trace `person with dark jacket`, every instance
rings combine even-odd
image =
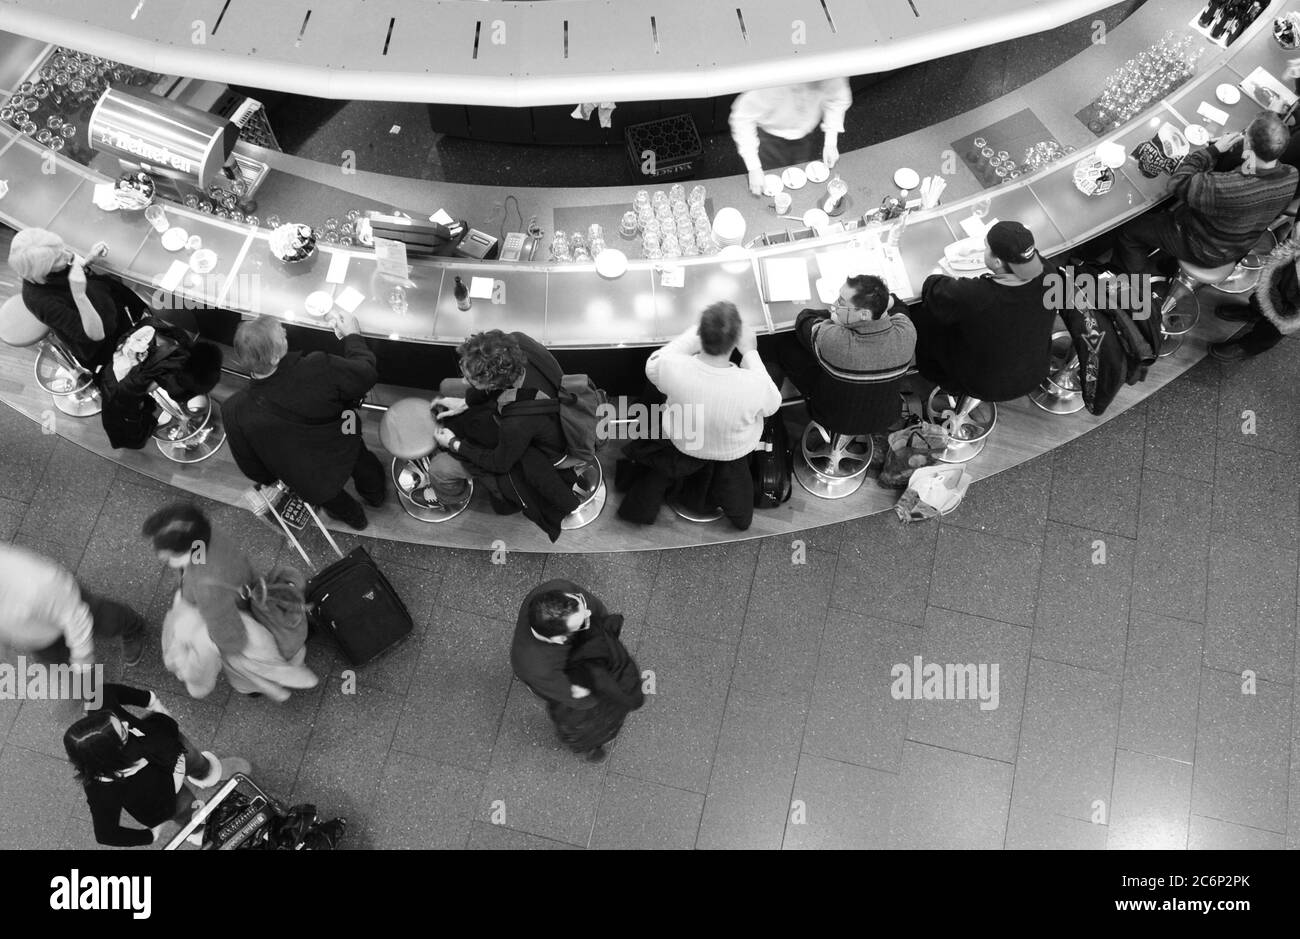
[[[157,316],[147,316],[123,336],[108,366],[102,370],[100,378],[102,397],[101,420],[111,445],[115,448],[140,449],[148,443],[157,424],[159,409],[150,392],[155,385],[178,405],[211,392],[220,381],[223,356],[220,347],[210,342],[195,339],[188,331]]]
[[[554,540],[559,537],[561,520],[580,505],[571,473],[553,468],[555,463],[567,454],[567,446],[559,410],[559,398],[563,372],[553,355],[539,343],[524,333],[493,330],[473,335],[458,347],[462,372],[470,387],[464,400],[439,398],[434,403],[444,407],[434,438],[442,449],[432,460],[430,484],[441,503],[449,507],[461,505],[467,497],[469,478],[484,480],[492,497],[494,509],[502,514],[521,510]]]
[[[1223,304],[1215,312],[1219,318],[1234,322],[1251,324],[1228,340],[1210,345],[1210,354],[1221,361],[1235,361],[1259,354],[1272,348],[1286,336],[1300,332],[1300,240],[1294,237],[1275,249],[1261,270],[1258,283],[1247,304]]]
[[[908,310],[917,330],[917,366],[922,376],[952,392],[971,395],[987,401],[1008,401],[1031,392],[1048,373],[1052,332],[1057,311],[1049,305],[1048,273],[1029,230],[1018,222],[1002,221],[991,227],[986,236],[985,263],[992,273],[974,279],[937,274],[929,276],[922,285],[921,304]]]
[[[1172,174],[1170,190],[1176,201],[1172,209],[1144,215],[1127,224],[1119,234],[1116,249],[1116,264],[1129,273],[1150,273],[1155,269],[1149,254],[1156,247],[1179,259],[1210,267],[1237,262],[1251,250],[1268,227],[1297,195],[1298,172],[1295,167],[1279,162],[1290,138],[1276,114],[1266,113],[1254,119],[1242,134],[1225,134],[1186,156]]]
[[[605,758],[603,746],[617,732],[616,715],[639,706],[639,672],[636,691],[623,691],[631,656],[621,657],[605,635],[576,659],[572,657],[581,637],[613,619],[619,622],[608,624],[616,644],[622,617],[611,617],[602,601],[570,580],[556,579],[540,584],[525,597],[519,612],[511,648],[511,663],[515,675],[548,705],[548,711],[566,744],[586,743],[584,750],[595,763]],[[589,710],[603,712],[590,715],[590,723],[582,720],[578,713]],[[600,685],[602,691],[596,695],[594,685]],[[591,683],[578,684],[577,678]],[[613,733],[604,735],[613,725]]]
[[[145,302],[115,278],[86,270],[90,261],[107,252],[105,242],[96,243],[89,260],[78,255],[56,234],[42,229],[32,228],[18,232],[11,242],[9,260],[11,267],[23,279],[22,298],[28,310],[62,340],[85,368],[95,371],[106,364],[114,349],[120,333],[130,326],[132,319],[149,311]]]
[[[361,498],[374,508],[384,504],[387,483],[383,465],[365,445],[361,431],[359,402],[378,380],[376,357],[360,334],[355,316],[342,317],[343,355],[289,351],[282,323],[267,315],[241,324],[233,340],[238,358],[253,376],[249,388],[235,393],[223,404],[223,418],[233,457],[244,475],[263,486],[281,481],[308,503],[320,505],[330,516],[360,531],[368,525],[363,507],[343,488],[351,477]]]
[[[563,743],[573,752],[586,755],[588,761],[599,762],[606,756],[604,747],[618,735],[628,714],[644,705],[641,673],[638,665],[620,639],[623,617],[615,614],[599,618],[593,616],[589,627],[576,633],[573,638],[565,673],[574,686],[590,689],[593,706],[579,709],[570,703],[555,701],[548,703],[548,712]]]
[[[227,772],[247,771],[247,764],[241,760],[228,760],[225,767],[212,752],[201,752],[182,734],[176,722],[154,693],[110,682],[104,686],[102,704],[72,725],[64,734],[64,746],[89,803],[96,839],[102,845],[123,847],[147,845],[157,841],[166,822],[175,821],[182,826],[188,821],[195,796],[190,787],[210,788]],[[127,828],[120,823],[123,809],[145,828]],[[148,712],[140,718],[125,709],[128,705]]]

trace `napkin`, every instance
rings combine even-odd
[[[345,279],[350,259],[348,254],[340,252],[331,253],[331,262],[326,277],[326,282],[332,284],[342,284]]]
[[[491,299],[493,291],[494,279],[486,277],[472,276],[469,288],[469,297],[479,299]]]
[[[790,301],[807,301],[810,297],[807,261],[803,258],[768,258],[763,260],[768,300],[773,302]]]
[[[172,262],[170,268],[163,276],[159,287],[164,291],[169,292],[175,291],[189,270],[189,266],[187,262],[178,260]]]
[[[335,304],[350,314],[355,313],[357,308],[365,297],[365,295],[351,286],[347,286],[335,299]]]

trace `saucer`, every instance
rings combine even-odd
[[[1197,124],[1191,124],[1186,127],[1184,134],[1189,143],[1194,146],[1204,146],[1210,139],[1210,132],[1204,126]]]
[[[787,189],[797,190],[803,187],[807,181],[807,177],[803,170],[797,167],[789,167],[783,173],[781,178],[784,185]]]
[[[210,249],[200,249],[191,256],[190,263],[190,267],[195,273],[204,274],[211,272],[217,265],[217,256],[215,252]]]
[[[616,249],[608,248],[598,254],[594,260],[596,270],[602,276],[608,278],[617,278],[627,271],[628,263],[627,257],[623,252]]]
[[[774,174],[766,174],[764,178],[763,190],[765,195],[769,196],[773,196],[784,190],[784,184],[781,177]]]
[[[919,174],[914,170],[906,167],[898,169],[894,175],[894,181],[896,186],[901,190],[913,190],[919,185],[920,181]]]
[[[161,234],[161,243],[166,250],[174,252],[180,250],[186,246],[189,236],[185,230],[176,227],[172,227]]]
[[[1229,105],[1233,105],[1239,102],[1241,97],[1241,92],[1236,86],[1227,83],[1223,83],[1217,86],[1215,93],[1219,100],[1223,103]]]
[[[824,182],[828,179],[830,174],[829,168],[823,161],[814,161],[807,164],[805,172],[808,181],[814,183],[820,183]]]
[[[304,303],[306,311],[311,315],[317,317],[322,317],[328,314],[334,305],[334,300],[329,291],[314,291],[306,297]]]

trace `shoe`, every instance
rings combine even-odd
[[[1250,304],[1222,304],[1216,307],[1215,314],[1219,319],[1230,322],[1253,322],[1258,318]]]
[[[1224,342],[1210,344],[1209,351],[1212,356],[1219,361],[1230,362],[1239,361],[1249,357],[1253,353],[1249,353],[1239,341],[1232,340]]]
[[[354,516],[350,515],[346,517],[338,515],[328,509],[324,510],[327,517],[340,522],[357,531],[364,531],[368,526],[368,520],[364,512],[358,506],[358,513]]]
[[[203,777],[187,776],[188,781],[198,788],[210,788],[220,781],[223,769],[221,762],[214,753],[207,751],[202,751],[202,755],[209,761],[209,773]]]
[[[599,746],[588,752],[585,757],[586,761],[592,763],[601,763],[605,761],[607,757],[607,752],[603,746]]]
[[[363,493],[358,492],[362,499],[365,503],[373,508],[377,508],[381,507],[385,504],[387,496],[387,492],[385,491],[380,493],[376,498]]]
[[[143,628],[129,636],[123,637],[122,646],[125,665],[129,667],[138,665],[142,660],[144,653],[145,630]]]
[[[495,514],[502,515],[510,515],[518,513],[522,511],[522,507],[508,500],[498,498],[489,492],[490,503]]]

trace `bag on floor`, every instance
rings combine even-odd
[[[923,467],[915,471],[910,478],[907,488],[895,506],[895,511],[900,521],[906,524],[947,515],[957,508],[972,480],[971,476],[959,465]]]
[[[307,582],[305,591],[309,621],[318,629],[332,636],[342,653],[352,665],[363,666],[407,638],[414,629],[413,621],[403,601],[363,546],[357,547],[345,556],[333,537],[321,522],[314,508],[308,505],[308,512],[337,555],[338,560],[321,570]],[[308,555],[274,507],[268,503],[268,510],[307,564],[314,567]]]
[[[934,464],[936,455],[947,447],[947,437],[941,425],[929,422],[918,421],[890,434],[888,438],[889,448],[876,482],[882,487],[900,489],[905,488],[915,470]]]
[[[241,589],[241,596],[249,602],[251,615],[274,636],[280,655],[287,660],[292,659],[305,645],[308,633],[307,612],[308,606],[305,595],[306,579],[302,572],[292,567],[280,565],[275,567],[264,576]]]
[[[755,508],[772,509],[788,502],[792,494],[793,457],[788,431],[779,411],[766,419],[759,445],[750,456],[751,473],[753,478],[753,495]]]

